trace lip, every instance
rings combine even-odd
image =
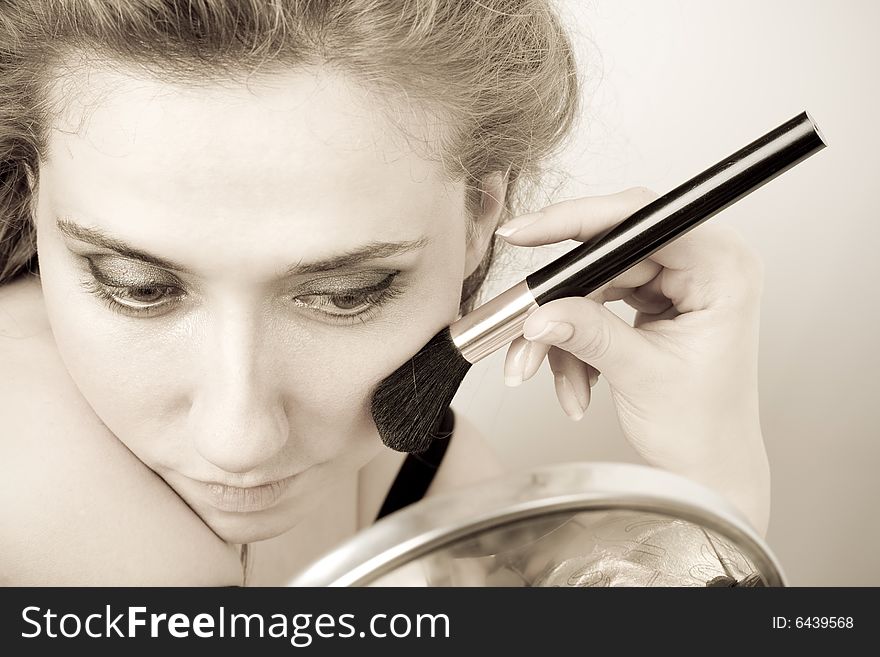
[[[276,505],[281,499],[295,477],[291,476],[284,479],[250,487],[240,487],[211,482],[199,482],[206,492],[206,496],[210,504],[218,510],[230,512],[243,513],[260,511],[268,509]]]

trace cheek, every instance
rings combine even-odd
[[[437,333],[456,319],[460,297],[464,252],[458,257],[434,259],[428,275],[422,274],[418,283],[408,288],[401,297],[392,302],[394,310],[389,310],[367,325],[321,329],[323,336],[310,335],[308,355],[300,354],[300,362],[308,362],[310,386],[300,394],[314,405],[331,403],[326,409],[331,416],[351,408],[359,408],[368,414],[373,390],[384,379],[405,363]]]
[[[159,411],[181,370],[187,366],[176,353],[168,357],[160,357],[159,337],[146,330],[134,328],[138,323],[117,317],[99,300],[81,288],[82,273],[63,265],[65,257],[54,258],[41,254],[41,278],[45,304],[58,350],[72,378],[83,396],[101,420],[131,448],[147,427],[153,428],[164,419]]]

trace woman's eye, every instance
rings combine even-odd
[[[341,310],[348,311],[355,310],[364,304],[365,297],[354,295],[342,295],[338,296],[334,296],[329,298],[333,306]]]
[[[169,310],[186,295],[181,283],[174,277],[150,265],[140,265],[125,259],[109,256],[94,255],[85,258],[90,274],[82,282],[83,287],[90,293],[102,300],[112,310],[124,315],[141,316],[151,316],[161,314]]]
[[[135,315],[154,315],[164,313],[185,296],[185,292],[176,286],[158,284],[154,285],[125,286],[108,285],[92,279],[86,285],[86,289],[103,301],[113,310],[122,314]]]
[[[124,305],[129,305],[132,307],[141,307],[154,306],[164,302],[172,298],[176,298],[180,296],[179,291],[175,288],[171,286],[153,286],[149,287],[118,288],[111,294],[115,300]]]
[[[354,316],[375,306],[383,301],[385,291],[363,294],[328,295],[320,294],[300,295],[293,300],[298,305],[307,307],[333,316]]]
[[[397,274],[391,274],[375,285],[365,288],[340,292],[314,293],[297,295],[293,300],[295,304],[338,319],[358,318],[363,320],[365,315],[376,310],[399,293],[391,284]]]

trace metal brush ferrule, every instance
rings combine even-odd
[[[464,358],[471,363],[475,363],[521,335],[526,318],[539,307],[526,281],[522,281],[474,310],[450,325],[450,336]]]

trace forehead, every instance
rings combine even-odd
[[[321,68],[276,71],[237,80],[199,81],[192,83],[169,83],[137,71],[94,65],[64,73],[50,89],[51,105],[60,109],[50,139],[50,156],[58,154],[58,146],[73,148],[70,137],[80,137],[109,157],[123,157],[134,166],[143,166],[145,174],[186,173],[188,178],[223,176],[234,181],[236,174],[254,164],[299,164],[307,161],[311,167],[334,157],[348,161],[379,159],[385,162],[415,153],[388,116],[394,114],[409,132],[426,133],[429,125],[414,116],[407,118],[408,108],[367,93],[340,75]],[[425,158],[412,158],[410,163],[435,174],[437,168]],[[424,134],[417,141],[428,142],[432,139]]]
[[[314,232],[318,220],[323,235],[361,229],[370,231],[372,239],[418,237],[420,217],[426,220],[458,196],[438,160],[410,147],[398,127],[389,120],[388,107],[340,76],[321,69],[282,71],[238,81],[179,84],[160,81],[148,75],[92,66],[89,70],[68,74],[51,90],[53,104],[61,108],[49,136],[47,157],[40,170],[52,190],[71,210],[102,218],[100,225],[136,238],[138,229],[174,226],[179,235],[233,223],[240,230],[272,227]],[[424,143],[432,141],[425,124],[415,117],[404,127]],[[123,216],[130,218],[126,227],[111,225]],[[409,109],[400,105],[397,116],[405,117]],[[333,225],[341,217],[349,219],[345,225]]]

